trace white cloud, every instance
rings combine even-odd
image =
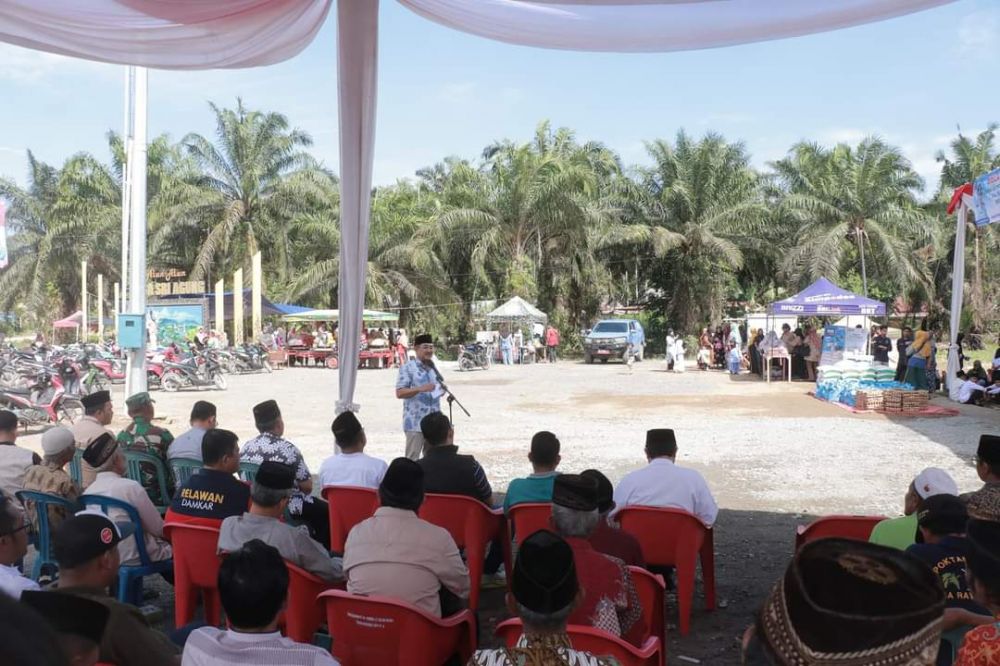
[[[966,61],[971,58],[981,61],[985,58],[1000,54],[1000,12],[993,10],[980,10],[972,13],[964,17],[959,23],[955,48],[958,59]]]
[[[71,71],[85,70],[112,73],[120,70],[118,66],[63,56],[0,43],[0,79],[19,84],[40,84],[55,76]]]

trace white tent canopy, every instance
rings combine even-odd
[[[719,3],[702,0],[398,0],[401,4],[432,20],[474,34],[523,45],[594,51],[669,51],[706,48],[789,37],[863,24],[947,4],[955,0],[728,0]],[[0,0],[0,41],[59,54],[106,62],[172,69],[242,68],[271,64],[293,57],[310,44],[328,15],[332,0],[85,0]],[[340,304],[343,346],[358,347],[364,297],[375,124],[378,21],[378,0],[337,0],[341,215]],[[352,364],[340,368],[338,411],[357,408],[353,401],[358,369]]]
[[[515,296],[486,315],[488,322],[531,322],[546,323],[548,318],[546,314],[542,312],[536,307],[518,296]]]

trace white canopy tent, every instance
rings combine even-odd
[[[488,323],[513,323],[517,322],[526,323],[546,323],[548,319],[547,315],[530,303],[518,296],[514,297],[487,314],[486,318]]]
[[[946,4],[955,0],[728,0],[724,2],[688,0],[398,0],[403,5],[425,17],[456,29],[511,43],[540,47],[596,51],[645,52],[708,48],[797,36],[878,21]],[[241,68],[272,64],[295,56],[311,42],[326,18],[333,0],[89,0],[80,3],[63,0],[0,0],[0,41],[45,51],[106,62],[169,69]],[[375,127],[378,20],[378,0],[337,0],[341,215],[340,304],[343,346],[357,347],[363,306]],[[340,369],[338,411],[359,408],[353,401],[358,371],[350,364]]]

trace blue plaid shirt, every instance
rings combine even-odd
[[[424,392],[404,400],[403,411],[403,431],[408,432],[420,432],[420,421],[428,414],[440,411],[440,397],[433,397],[433,392]],[[438,383],[433,370],[418,360],[414,359],[404,364],[400,369],[396,385],[396,389],[407,388],[413,388],[430,383]]]

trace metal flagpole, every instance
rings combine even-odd
[[[146,223],[147,115],[147,70],[143,67],[136,67],[133,124],[134,131],[132,157],[130,164],[130,204],[131,222],[129,306],[129,313],[146,316]],[[148,390],[145,363],[145,334],[141,346],[128,352],[127,387],[126,396]]]

